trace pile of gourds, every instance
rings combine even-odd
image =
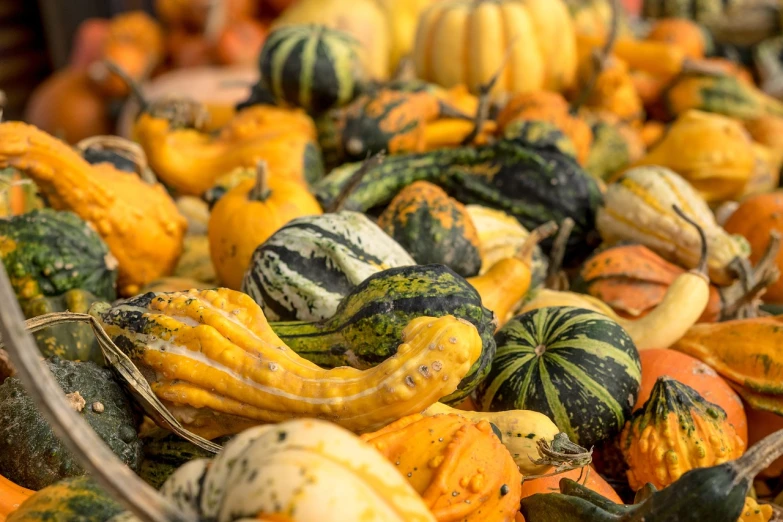
[[[258,57],[259,81],[219,127],[205,123],[214,109],[188,99],[149,99],[136,85],[145,76],[121,60],[101,61],[111,85],[138,98],[141,108],[129,139],[101,136],[73,146],[25,122],[0,122],[0,247],[0,296],[12,291],[45,363],[73,414],[85,421],[123,463],[188,520],[487,521],[665,520],[770,521],[783,510],[783,312],[782,193],[777,190],[783,155],[783,103],[758,88],[751,74],[765,71],[713,54],[729,45],[722,7],[707,13],[704,2],[645,2],[646,24],[623,15],[617,2],[549,0],[432,0],[388,9],[392,2],[324,0],[321,14],[310,0],[292,4],[267,39]],[[0,521],[19,522],[61,517],[100,522],[134,518],[84,474],[90,460],[68,449],[42,415],[23,371],[16,376],[17,338],[0,345]],[[172,0],[160,3],[165,20],[199,28],[198,13]],[[392,31],[361,40],[377,14]],[[698,12],[701,23],[677,17]]]

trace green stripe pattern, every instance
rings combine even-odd
[[[313,114],[322,113],[329,109],[345,105],[353,99],[362,76],[358,53],[358,43],[350,34],[318,25],[291,25],[278,28],[269,35],[262,50],[260,58],[261,82],[279,103],[300,107]]]
[[[606,316],[584,309],[572,307],[547,307],[516,316],[495,334],[497,352],[489,374],[477,392],[483,411],[534,410],[549,416],[571,440],[588,448],[620,431],[636,400],[641,382],[641,367],[637,350],[632,340],[621,326]]]

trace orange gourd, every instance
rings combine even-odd
[[[733,234],[740,234],[747,239],[751,247],[750,261],[755,264],[759,262],[765,251],[770,241],[770,234],[773,230],[783,233],[783,191],[777,191],[770,193],[753,196],[743,201],[734,213],[729,217],[724,226],[726,231]],[[763,297],[765,301],[777,303],[783,301],[783,277],[779,279],[769,287]],[[776,258],[776,265],[783,270],[783,251],[779,251]]]
[[[681,49],[687,58],[696,59],[703,58],[707,49],[706,33],[696,22],[682,18],[665,18],[656,21],[646,39],[650,41],[656,41],[665,42],[676,46]]]
[[[85,69],[93,63],[101,58],[101,53],[105,43],[109,36],[110,20],[99,18],[89,18],[80,23],[74,36],[68,64],[75,69]]]
[[[590,466],[584,468],[571,470],[553,476],[530,480],[525,480],[522,485],[521,494],[521,498],[525,498],[540,493],[560,493],[559,484],[561,479],[566,478],[583,483],[590,489],[612,501],[618,504],[623,503],[616,491],[598,474],[594,468]]]
[[[558,93],[547,91],[534,91],[516,95],[508,102],[498,116],[497,121],[501,131],[513,121],[526,120],[545,121],[558,127],[573,143],[577,153],[577,158],[580,164],[584,165],[587,160],[593,140],[593,135],[589,125],[579,117],[570,115],[568,102]]]
[[[20,504],[36,492],[19,486],[8,479],[0,475],[0,522],[5,522],[6,517],[18,508]]]
[[[663,376],[667,376],[689,386],[698,392],[704,399],[721,407],[726,413],[728,422],[733,425],[736,433],[748,446],[748,421],[743,403],[739,396],[724,379],[719,376],[712,368],[697,359],[682,353],[667,349],[652,349],[639,352],[642,371],[641,386],[634,411],[642,408],[648,399],[657,380]]]
[[[268,28],[258,20],[242,18],[226,25],[220,33],[215,46],[215,56],[220,63],[228,65],[255,65],[267,35]]]
[[[374,447],[396,466],[422,498],[439,522],[512,522],[518,510],[522,477],[509,452],[494,433],[490,424],[485,421],[473,422],[459,415],[450,414],[427,417],[418,414],[405,417],[376,432],[362,435],[362,439]]]
[[[748,445],[751,447],[765,437],[777,431],[783,429],[783,416],[769,412],[757,410],[751,407],[747,407],[748,431]],[[760,473],[760,477],[767,478],[777,478],[783,475],[783,457],[780,457],[771,463],[765,470]]]
[[[608,59],[603,68],[596,78],[592,89],[583,107],[599,112],[605,111],[614,114],[623,122],[631,124],[639,124],[644,115],[644,109],[642,101],[635,87],[628,64],[613,54]],[[578,72],[578,83],[579,89],[586,89],[594,76],[595,60],[590,48],[581,48]],[[576,91],[578,96],[580,91]]]
[[[322,213],[319,203],[299,181],[269,175],[266,162],[259,162],[256,180],[244,180],[219,199],[212,210],[208,226],[208,232],[211,257],[219,280],[227,287],[238,290],[241,286],[243,278],[255,249],[275,232],[293,219]]]

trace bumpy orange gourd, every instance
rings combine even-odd
[[[376,432],[362,435],[361,439],[372,445],[396,466],[422,498],[439,522],[512,522],[519,506],[522,477],[508,451],[494,433],[490,424],[483,420],[475,423],[459,415],[448,414],[429,417],[412,415],[399,420]]]
[[[322,210],[318,202],[300,182],[268,175],[268,167],[263,162],[259,164],[256,180],[245,180],[232,189],[220,199],[213,209],[209,221],[208,232],[211,257],[219,279],[224,285],[236,290],[240,289],[245,272],[249,266],[252,255],[256,248],[289,221],[298,217],[321,214]]]
[[[314,123],[303,111],[260,105],[241,110],[216,137],[194,129],[175,129],[168,120],[145,113],[140,116],[134,127],[135,138],[144,149],[151,167],[163,182],[181,194],[200,196],[213,185],[218,177],[238,167],[254,168],[259,160],[265,160],[276,177],[289,177],[304,184],[305,174],[305,159],[309,148],[316,147],[316,131]]]
[[[770,240],[770,234],[773,230],[783,233],[783,191],[776,191],[771,193],[753,196],[743,201],[734,213],[729,217],[724,226],[727,232],[741,235],[747,239],[751,247],[750,261],[755,264],[759,262],[765,251]],[[779,278],[776,282],[769,287],[763,297],[768,302],[783,302],[783,278]],[[783,269],[783,252],[777,252],[776,263],[779,268]]]
[[[548,91],[534,91],[516,95],[508,102],[497,117],[498,124],[502,130],[512,122],[520,120],[536,120],[549,122],[556,126],[567,136],[572,140],[577,152],[577,158],[580,164],[584,165],[587,160],[593,140],[593,134],[588,124],[583,120],[570,114],[568,103],[560,94]]]
[[[678,479],[684,473],[695,468],[714,466],[740,457],[745,449],[745,444],[728,421],[725,412],[717,405],[706,401],[692,388],[668,377],[660,377],[655,385],[650,398],[642,410],[636,411],[621,434],[621,448],[629,469],[627,473],[630,485],[636,491],[649,482],[659,489],[666,487]]]
[[[0,522],[4,522],[7,516],[17,509],[21,503],[22,503],[34,493],[34,491],[21,487],[0,475]]]
[[[180,215],[174,202],[160,184],[151,185],[141,180],[136,174],[119,171],[107,162],[91,166],[76,151],[57,139],[29,125],[19,122],[0,123],[0,167],[11,166],[23,172],[35,182],[53,209],[72,211],[93,225],[118,261],[118,290],[123,295],[134,295],[145,284],[171,272],[180,254],[187,221]]]
[[[665,42],[679,47],[684,53],[687,58],[698,59],[704,57],[707,48],[706,33],[696,22],[682,18],[667,18],[656,20],[652,28],[646,37],[647,40]]]
[[[612,55],[607,61],[606,65],[596,78],[593,88],[585,102],[584,106],[595,111],[606,111],[615,115],[623,122],[633,124],[640,124],[644,114],[643,103],[635,87],[628,65],[622,60]],[[581,48],[578,75],[578,84],[580,89],[585,89],[594,76],[595,60],[589,48]]]

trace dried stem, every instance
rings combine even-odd
[[[90,149],[105,150],[109,150],[130,161],[136,165],[136,170],[140,177],[146,182],[150,184],[156,184],[158,181],[155,175],[149,166],[146,155],[142,147],[136,143],[118,136],[108,135],[88,137],[76,144],[76,148],[83,153]]]
[[[99,62],[96,62],[93,66],[92,74],[100,74],[101,69],[117,75],[122,81],[126,83],[130,90],[131,94],[135,99],[141,108],[141,112],[146,112],[151,104],[144,95],[138,82],[134,79],[121,67],[115,63],[109,60],[103,60]]]
[[[576,222],[571,218],[567,217],[561,223],[550,254],[550,261],[546,279],[546,287],[557,290],[568,290],[569,285],[567,277],[562,270],[562,267],[569,238]]]
[[[270,196],[271,192],[268,181],[268,166],[267,162],[263,160],[258,160],[256,167],[256,178],[255,183],[248,195],[248,198],[253,201],[263,202]]]
[[[777,255],[781,246],[781,234],[777,231],[771,231],[770,239],[763,255],[755,269],[749,270],[747,267],[750,263],[742,263],[739,258],[735,258],[730,265],[734,270],[740,274],[740,280],[729,287],[722,294],[723,303],[727,303],[721,314],[721,320],[741,318],[757,317],[759,300],[767,288],[778,280],[780,273],[777,263]]]
[[[554,467],[554,471],[550,473],[538,475],[531,475],[524,477],[524,481],[554,476],[575,469],[585,468],[591,464],[593,449],[588,450],[570,441],[565,433],[558,433],[550,444],[546,439],[540,439],[537,443],[537,447],[540,457],[539,459],[530,459],[533,464],[540,466],[550,466]]]
[[[384,152],[381,151],[363,161],[356,171],[351,176],[332,203],[332,204],[323,210],[328,213],[333,213],[342,210],[349,197],[359,185],[367,173],[373,168],[379,165],[384,160]]]
[[[603,48],[599,51],[594,50],[592,57],[593,59],[593,67],[590,78],[581,91],[571,107],[571,113],[575,114],[590,98],[597,82],[598,78],[605,68],[614,46],[619,30],[619,14],[621,10],[620,0],[610,0],[611,14],[610,31]]]
[[[678,205],[673,205],[672,208],[678,216],[689,224],[696,228],[697,231],[700,238],[700,256],[698,264],[695,270],[699,273],[706,276],[707,272],[707,256],[708,252],[707,247],[707,240],[706,235],[702,227],[694,220],[684,213],[684,212]]]
[[[516,256],[518,259],[529,260],[532,255],[533,250],[538,243],[554,234],[558,229],[558,224],[554,221],[549,221],[530,232],[530,233],[518,250]]]

